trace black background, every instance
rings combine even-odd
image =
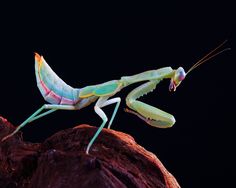
[[[114,5],[109,8],[104,5],[96,5],[92,4],[88,6],[67,3],[43,4],[14,4],[1,6],[0,65],[0,83],[1,87],[0,96],[0,114],[17,126],[44,103],[43,99],[36,85],[34,71],[34,51],[42,54],[52,68],[65,82],[75,87],[82,87],[103,82],[114,79],[118,79],[122,76],[136,74],[148,70],[169,66],[173,68],[184,67],[186,71],[199,59],[226,39],[228,40],[227,46],[233,49],[220,55],[193,71],[183,82],[174,94],[168,91],[169,80],[165,80],[159,84],[155,91],[141,99],[174,115],[177,121],[171,129],[159,129],[148,126],[142,121],[134,116],[124,112],[126,95],[137,85],[130,87],[117,94],[122,98],[122,103],[112,127],[113,129],[125,132],[133,136],[137,142],[148,150],[156,154],[166,167],[177,179],[182,187],[232,187],[232,182],[236,178],[233,152],[235,148],[235,62],[235,18],[233,5],[223,0],[222,2],[206,3],[192,3],[169,2],[145,6],[141,4],[135,4],[122,6]],[[83,123],[98,126],[101,122],[100,118],[95,114],[92,105],[80,111],[59,111],[27,126],[22,130],[26,141],[40,142],[57,131]],[[109,118],[114,106],[103,108]]]

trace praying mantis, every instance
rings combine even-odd
[[[177,69],[173,69],[170,67],[158,68],[160,69],[146,71],[132,76],[124,76],[117,80],[113,80],[100,84],[87,86],[82,88],[74,88],[68,85],[61,79],[57,75],[46,62],[44,58],[37,53],[35,53],[35,72],[37,85],[43,97],[49,104],[45,104],[30,116],[11,133],[3,138],[2,142],[11,137],[27,124],[54,112],[58,110],[79,110],[87,106],[96,101],[94,108],[95,113],[102,119],[102,123],[90,141],[86,149],[86,154],[89,154],[90,149],[96,139],[104,127],[108,120],[108,119],[102,108],[112,104],[116,104],[108,126],[109,130],[118,110],[121,101],[121,97],[110,98],[119,92],[124,88],[132,84],[139,82],[145,82],[130,92],[126,98],[126,103],[129,108],[126,108],[125,111],[135,115],[150,125],[159,128],[168,128],[173,126],[175,122],[174,116],[157,108],[138,100],[137,99],[146,94],[152,92],[163,79],[170,79],[169,91],[175,91],[176,89],[190,72],[200,65],[219,54],[231,48],[228,48],[218,51],[226,42],[225,40],[224,42],[207,54],[190,68],[186,73],[181,66]]]

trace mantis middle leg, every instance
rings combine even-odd
[[[111,104],[116,103],[116,105],[111,118],[108,125],[108,128],[109,130],[114,119],[120,104],[121,100],[121,98],[120,97],[116,97],[116,98],[111,99],[105,102],[104,103],[101,107],[107,106]]]
[[[67,105],[50,105],[46,104],[44,105],[35,112],[28,118],[22,123],[10,134],[4,137],[2,140],[3,141],[7,139],[15,134],[28,123],[32,122],[33,121],[49,114],[56,111],[57,110],[73,110],[77,109],[73,106]],[[44,110],[46,110],[49,109],[48,111],[41,114],[40,113]]]
[[[102,123],[93,137],[89,143],[86,150],[86,154],[88,154],[91,147],[98,136],[104,127],[108,119],[106,115],[101,108],[108,105],[115,103],[117,103],[113,113],[110,121],[108,125],[108,127],[109,129],[111,125],[117,112],[121,99],[119,97],[108,100],[107,100],[109,96],[105,96],[107,97],[100,97],[96,103],[94,109],[97,114],[101,117],[103,121]]]

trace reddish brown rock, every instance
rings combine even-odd
[[[8,140],[0,144],[0,187],[38,188],[46,187],[55,188],[94,188],[172,188],[180,187],[175,179],[165,168],[155,155],[147,151],[136,143],[132,137],[124,133],[112,130],[104,129],[92,147],[89,155],[84,154],[87,145],[97,128],[86,125],[80,125],[73,129],[69,129],[58,132],[40,144],[27,143],[22,140],[21,132],[17,134]],[[0,117],[0,139],[8,133],[13,131],[14,127],[4,119]]]

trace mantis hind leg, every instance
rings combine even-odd
[[[154,90],[156,86],[159,82],[157,81],[150,81],[138,87],[129,93],[129,94],[126,99],[127,106],[133,110],[126,109],[125,111],[132,114],[136,115],[150,125],[156,127],[162,128],[166,128],[170,127],[175,123],[175,119],[172,115],[161,110],[157,108],[140,101],[136,100],[138,98]]]
[[[32,122],[33,121],[49,114],[56,111],[57,110],[75,110],[75,107],[74,106],[64,105],[44,105],[40,108],[29,117],[22,123],[10,134],[4,137],[2,140],[3,141],[7,139],[15,134],[28,123]],[[50,109],[48,111],[41,114],[40,113],[44,110],[46,109]]]

